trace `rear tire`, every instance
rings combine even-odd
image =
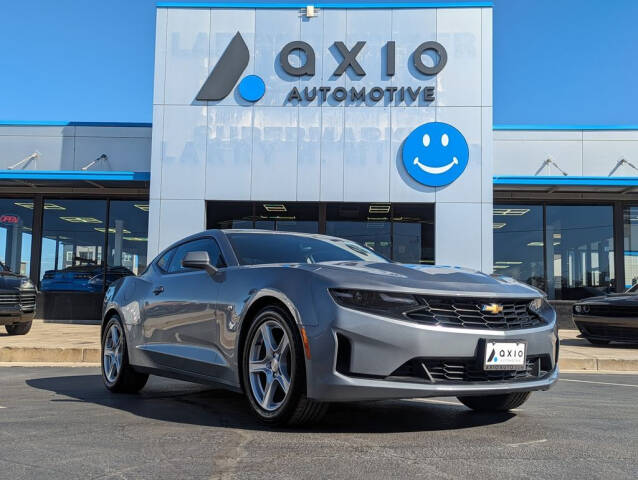
[[[6,330],[9,335],[23,335],[27,334],[30,330],[32,326],[32,321],[27,322],[23,322],[9,325],[5,325]]]
[[[519,393],[514,393],[498,395],[478,396],[463,396],[457,397],[463,404],[475,411],[488,412],[505,412],[519,407],[525,403],[531,394],[531,392],[517,392]]]
[[[606,340],[594,339],[586,337],[585,337],[587,341],[593,345],[601,346],[608,345],[610,342],[610,340]]]
[[[304,351],[300,334],[297,327],[288,312],[278,306],[267,306],[257,313],[244,340],[242,358],[242,377],[243,387],[252,411],[261,422],[270,425],[305,425],[319,421],[327,410],[328,404],[311,400],[306,397],[306,381]],[[270,385],[273,393],[268,395]]]
[[[101,369],[103,382],[107,389],[115,393],[135,393],[142,389],[148,380],[148,374],[139,373],[135,371],[129,362],[126,339],[123,326],[119,316],[113,315],[108,321],[103,333],[101,345]]]

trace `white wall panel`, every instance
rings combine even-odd
[[[206,161],[206,199],[250,200],[253,139],[253,109],[239,107],[208,108],[208,130]]]
[[[446,66],[437,76],[437,106],[481,106],[481,94],[482,90],[481,81],[481,9],[453,8],[451,9],[437,9],[437,41],[445,47],[448,55],[448,60]]]
[[[49,136],[43,137],[31,136],[0,136],[0,169],[6,169],[17,164],[30,155],[38,152],[38,157],[20,164],[14,170],[74,170],[74,149],[75,137],[68,136],[60,137]]]
[[[205,172],[207,125],[206,106],[164,106],[164,141],[162,163],[162,199],[203,199],[205,191]]]
[[[119,138],[97,137],[75,137],[75,155],[74,170],[80,170],[105,153],[107,160],[101,160],[89,168],[90,171],[110,170],[115,171],[150,171],[149,160],[151,156],[151,138]]]
[[[602,140],[600,141],[583,141],[583,175],[588,176],[627,176],[634,177],[638,176],[638,171],[626,163],[618,164],[621,159],[624,159],[638,167],[638,141],[617,140],[617,141]]]
[[[302,201],[317,201],[320,199],[321,167],[320,163],[321,159],[321,138],[322,134],[321,121],[321,113],[322,109],[318,107],[306,107],[298,110],[298,145],[297,168],[297,200]]]
[[[493,91],[492,87],[493,67],[493,13],[491,8],[483,8],[481,11],[482,20],[481,35],[481,88],[482,86],[481,100],[482,106],[493,106]]]
[[[157,199],[161,198],[162,172],[163,144],[164,140],[164,105],[153,105],[153,132],[151,146],[150,173],[151,177],[149,193],[151,199]]]
[[[562,170],[573,176],[582,176],[582,142],[578,141],[498,141],[494,142],[494,175],[562,175],[554,166],[541,168],[545,160],[550,157],[559,165]]]
[[[493,132],[492,128],[493,120],[493,107],[481,107],[481,134],[482,138],[481,145],[482,152],[481,159],[482,163],[481,184],[481,201],[486,202],[491,204],[493,200],[493,177],[494,173],[493,154]]]
[[[480,270],[482,266],[482,207],[480,203],[451,203],[437,202],[435,206],[435,263],[441,265],[453,265]]]
[[[208,75],[209,69],[209,49],[210,9],[201,9],[176,8],[167,10],[168,15],[167,24],[167,49],[165,71],[165,104],[187,105],[196,104],[196,96]]]
[[[160,251],[176,241],[188,236],[199,232],[205,230],[205,202],[202,200],[161,200],[158,251]]]
[[[390,134],[390,108],[345,108],[344,182],[344,201],[361,202],[389,202]]]
[[[344,195],[344,170],[345,118],[345,109],[335,108],[322,108],[322,134],[320,150],[321,163],[320,170],[321,179],[320,186],[321,190],[320,195],[320,201],[343,201]]]
[[[255,200],[271,200],[296,201],[298,131],[297,127],[298,115],[297,109],[285,107],[255,107],[254,114],[253,153],[251,198]]]
[[[167,27],[168,9],[157,9],[156,20],[155,53],[153,104],[163,104],[165,99],[165,84],[166,66],[167,44]]]

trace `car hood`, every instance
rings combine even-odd
[[[26,277],[14,273],[8,272],[2,272],[0,275],[0,289],[5,290],[9,290],[18,289]]]
[[[476,271],[458,267],[438,266],[427,266],[416,264],[341,261],[339,262],[326,262],[315,264],[300,264],[298,268],[307,269],[324,278],[336,287],[368,289],[383,289],[395,291],[408,291],[416,293],[449,295],[516,298],[536,298],[542,295],[538,290],[508,277],[492,276]]]
[[[587,298],[578,302],[578,303],[583,304],[591,304],[593,303],[598,304],[619,305],[617,306],[628,305],[634,306],[638,305],[638,294],[617,293],[619,294],[612,294],[601,296]]]

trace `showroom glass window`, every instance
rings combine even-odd
[[[32,199],[0,199],[0,261],[7,268],[13,272],[28,276],[30,272],[31,244],[34,203]]]
[[[547,248],[546,254],[549,262],[548,268],[547,291],[552,299],[574,300],[614,291],[613,207],[604,205],[547,205],[546,210],[546,227],[545,236]]]
[[[327,205],[326,212],[326,234],[349,239],[366,246],[386,257],[401,263],[430,264],[434,263],[434,207],[430,204],[400,204],[336,203]]]
[[[625,288],[630,288],[638,283],[638,206],[629,206],[624,208],[623,212],[624,236],[624,248]]]
[[[207,202],[207,228],[233,229],[259,229],[314,233],[319,233],[319,204],[308,202]]]
[[[255,228],[260,229],[297,232],[312,233],[319,233],[319,223],[318,219],[319,207],[317,203],[292,202],[285,203],[279,202],[257,202],[255,205]]]
[[[146,267],[147,259],[148,214],[149,206],[147,201],[129,201],[111,200],[109,210],[108,260],[107,267],[107,282],[125,274],[140,274]]]
[[[407,263],[434,264],[434,209],[431,205],[423,204],[392,204],[392,260],[401,263]]]
[[[363,245],[388,258],[392,256],[391,204],[343,203],[337,204],[328,204],[326,212],[326,234],[348,239]]]
[[[494,272],[511,277],[544,290],[545,286],[543,225],[543,207],[539,205],[509,204],[495,204],[493,210]]]
[[[102,292],[102,287],[99,276],[103,274],[107,202],[106,200],[75,200],[46,199],[43,214],[41,265],[40,275],[42,291],[61,291]]]

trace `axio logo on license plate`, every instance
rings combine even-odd
[[[511,342],[487,341],[486,344],[484,368],[487,370],[515,370],[524,368],[526,364],[526,342]]]

